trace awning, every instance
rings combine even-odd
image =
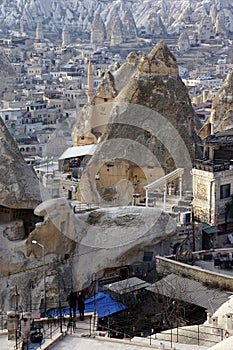
[[[94,310],[94,301],[96,298],[96,310],[99,318],[104,317],[105,317],[124,310],[128,307],[123,304],[112,299],[111,295],[107,294],[108,293],[99,292],[94,299],[94,296],[93,296],[85,301],[85,312],[93,312]]]
[[[93,155],[96,149],[97,145],[95,144],[90,144],[92,145],[78,146],[70,147],[60,156],[59,160],[63,160],[67,159],[76,158],[82,156],[89,155]]]
[[[163,295],[171,298],[202,307],[209,311],[213,313],[224,303],[229,299],[230,296],[231,295],[216,289],[211,289],[205,286],[200,282],[184,277],[175,274],[171,274],[158,281],[145,289],[158,294]]]
[[[142,289],[143,289],[150,286],[150,283],[148,283],[136,277],[132,277],[124,280],[105,285],[106,288],[112,292],[114,292],[121,295],[125,294]]]
[[[212,234],[217,233],[219,232],[218,228],[216,226],[212,226],[205,224],[204,226],[203,224],[202,231],[203,231],[208,234]]]

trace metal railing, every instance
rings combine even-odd
[[[41,346],[45,343],[46,339],[53,339],[54,335],[58,330],[62,333],[62,327],[61,325],[62,319],[56,318],[45,318],[37,321],[39,321],[40,322],[34,324],[34,327],[31,327],[30,332],[26,339],[23,333],[22,333],[20,329],[17,329],[15,333],[15,343],[14,350],[20,350],[24,349],[24,350],[28,349],[32,339],[33,335],[42,335],[42,340],[35,344],[37,344],[37,348],[41,348]]]
[[[90,338],[92,335],[93,323],[94,319],[93,319],[92,315],[88,316],[85,315],[84,317],[84,321],[80,321],[80,323],[78,319],[74,320],[69,318],[67,320],[67,333],[72,334],[72,333],[76,333],[85,332]],[[87,320],[88,318],[88,322],[84,322]]]
[[[104,331],[106,333],[109,338],[118,338],[127,339],[131,341],[131,339],[134,337],[128,334],[124,331],[117,329],[112,328],[108,326],[101,326],[101,330],[100,330],[96,332],[100,334],[98,335],[102,335]]]
[[[0,330],[2,331],[7,329],[7,313],[1,313],[0,316]]]
[[[225,335],[225,330],[221,328],[205,325],[198,325],[194,326],[189,326],[186,328],[181,327],[173,328],[160,334],[159,339],[170,342],[172,348],[174,343],[178,343],[191,344],[201,346],[212,346],[218,343],[224,339]],[[192,329],[191,327],[196,327],[196,329]]]

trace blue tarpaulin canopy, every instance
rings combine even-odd
[[[126,309],[127,307],[123,304],[112,299],[111,295],[101,292],[96,295],[96,310],[99,317],[104,317]],[[94,296],[92,296],[92,297],[86,300],[85,303],[85,312],[93,312],[94,310]]]
[[[94,312],[94,298],[96,301],[96,311],[98,315],[99,318],[111,315],[118,312],[125,310],[127,307],[123,304],[112,299],[111,295],[102,292],[98,292],[95,297],[93,296],[85,300],[85,313]],[[50,311],[48,313],[51,317],[59,316],[59,311],[60,310],[57,309]],[[65,315],[69,315],[69,309],[69,307],[62,308],[62,314]]]

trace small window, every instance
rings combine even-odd
[[[222,199],[230,197],[230,184],[224,184],[226,185],[221,185],[220,188],[220,199]]]

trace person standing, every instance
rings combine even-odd
[[[80,315],[80,320],[83,321],[84,319],[85,302],[85,299],[81,291],[80,293],[79,291],[78,296],[78,308]]]
[[[67,299],[69,304],[70,319],[74,319],[75,321],[76,315],[76,310],[77,296],[76,292],[72,291],[71,292]]]

